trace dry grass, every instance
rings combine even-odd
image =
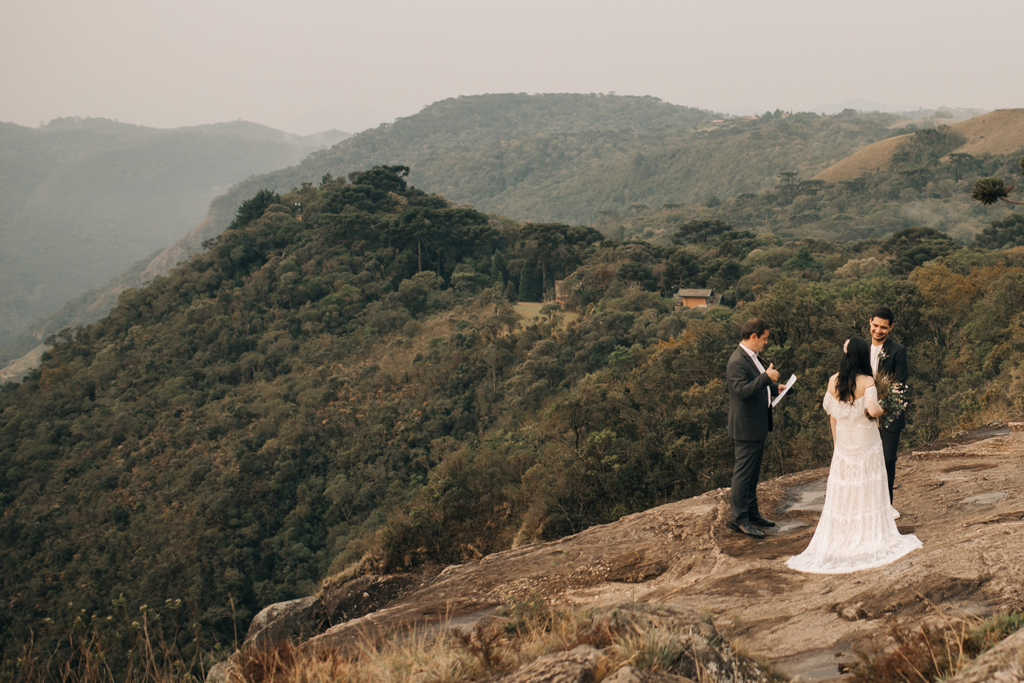
[[[916,630],[894,629],[891,633],[896,645],[885,653],[857,653],[859,661],[851,668],[851,681],[855,683],[930,683],[947,679],[961,673],[971,661],[997,644],[1009,635],[1024,627],[1024,614],[1014,612],[998,614],[984,620],[967,615],[951,617],[942,613],[938,619],[920,625]]]
[[[368,637],[353,653],[328,650],[309,652],[283,642],[273,649],[245,653],[231,676],[231,683],[340,683],[344,682],[419,683],[464,683],[489,679],[506,674],[549,654],[568,651],[585,644],[601,651],[593,676],[598,680],[626,663],[638,669],[682,673],[685,669],[700,683],[716,680],[700,665],[700,658],[693,649],[692,625],[652,628],[638,608],[634,615],[629,608],[600,613],[554,609],[541,599],[508,609],[496,617],[485,618],[470,628],[414,629],[402,637],[378,644]]]
[[[533,302],[519,302],[514,305],[515,312],[524,319],[528,321],[543,319],[547,317],[546,313],[542,313],[542,309],[549,304]],[[555,313],[561,317],[561,327],[565,327],[569,323],[579,318],[578,314],[560,310]]]
[[[449,628],[418,628],[381,644],[368,637],[352,653],[332,650],[309,653],[292,644],[280,643],[275,648],[245,652],[231,677],[234,682],[269,683],[361,682],[370,681],[385,683],[459,683],[478,680],[513,670],[544,655],[587,644],[600,648],[612,645],[612,634],[606,621],[596,620],[589,615],[551,609],[545,602],[539,600],[504,611],[497,617],[483,619],[469,629]]]
[[[105,622],[86,623],[82,618],[69,625],[62,641],[55,648],[42,648],[36,641],[34,633],[21,645],[20,655],[12,659],[0,658],[0,680],[18,683],[198,683],[204,680],[203,652],[194,646],[195,641],[178,632],[165,636],[161,629],[153,629],[145,612],[137,620],[111,626]],[[192,641],[189,647],[181,648],[188,641]]]
[[[1001,155],[1016,152],[1024,145],[1024,109],[1001,109],[952,125],[950,129],[966,137],[966,143],[955,151],[979,155],[986,154]]]
[[[894,152],[903,141],[911,136],[902,135],[876,142],[861,149],[847,157],[830,166],[815,176],[814,179],[833,183],[858,177],[869,172],[888,169]]]

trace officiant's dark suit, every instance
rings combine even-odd
[[[909,376],[909,371],[906,348],[888,337],[882,345],[882,352],[879,357],[878,372],[884,372],[893,376],[895,380],[906,386]],[[906,414],[901,414],[892,424],[880,430],[887,473],[890,503],[893,499],[893,489],[898,448],[902,429],[906,426]]]
[[[766,437],[772,429],[772,409],[769,402],[769,394],[778,395],[779,385],[758,368],[754,360],[741,343],[730,357],[726,370],[726,375],[729,398],[728,433],[735,446],[735,459],[731,495],[732,526],[745,532],[744,525],[766,522],[759,511],[756,493]],[[752,321],[744,325],[742,334],[746,334]]]

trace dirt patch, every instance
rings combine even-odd
[[[514,305],[514,309],[517,314],[528,321],[538,320],[547,317],[541,314],[541,309],[548,303],[532,302],[519,302]],[[578,313],[569,312],[559,309],[555,314],[561,317],[563,327],[579,318]]]
[[[711,595],[748,598],[790,594],[792,588],[799,583],[797,574],[785,569],[775,569],[763,567],[744,572],[740,575],[728,576],[705,584],[704,592]]]
[[[981,470],[995,469],[999,465],[976,463],[978,464],[969,464],[957,465],[942,469],[942,473],[964,472],[983,471]]]
[[[645,553],[638,551],[633,551],[610,559],[608,572],[606,576],[607,580],[611,581],[629,583],[639,583],[653,579],[661,575],[667,570],[669,565],[668,561],[661,557],[647,557]]]

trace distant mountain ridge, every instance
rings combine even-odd
[[[292,163],[347,136],[339,131],[300,137],[257,124],[240,121],[175,129],[156,129],[104,119],[64,117],[34,129],[0,122],[0,347],[45,314],[86,289],[97,286],[140,259],[171,242],[201,219],[211,201],[241,179]]]
[[[319,184],[322,179],[381,164],[410,166],[412,184],[485,211],[523,220],[592,224],[613,231],[629,221],[621,217],[669,206],[692,205],[775,190],[781,173],[795,173],[802,178],[818,177],[884,149],[888,155],[902,143],[896,128],[907,121],[898,115],[845,113],[828,117],[810,113],[715,122],[720,115],[701,109],[672,105],[652,97],[558,94],[539,95],[501,94],[452,98],[429,105],[416,114],[367,130],[308,156],[298,164],[245,179],[217,197],[188,234],[158,252],[138,257],[136,264],[103,287],[80,296],[34,327],[33,334],[6,350],[6,360],[22,356],[48,335],[66,326],[92,322],[109,309],[119,292],[163,274],[189,254],[201,251],[203,242],[219,234],[230,222],[238,205],[265,187],[283,193],[306,183]],[[187,129],[200,136],[226,131],[239,136],[287,135],[255,124],[232,122]],[[49,124],[55,128],[117,129],[115,122],[62,120]],[[984,126],[991,115],[977,120]]]
[[[37,344],[39,339],[68,325],[93,321],[112,304],[117,292],[161,274],[226,228],[239,204],[264,188],[284,193],[305,183],[318,184],[327,175],[340,176],[376,165],[408,165],[412,184],[420,188],[512,219],[587,224],[606,212],[627,212],[636,207],[695,202],[773,189],[781,172],[794,171],[807,178],[866,144],[893,135],[888,127],[901,120],[897,115],[881,114],[829,117],[807,114],[715,124],[721,114],[667,103],[656,98],[589,94],[493,94],[441,100],[413,115],[362,132],[286,168],[246,178],[210,202],[206,218],[196,217],[193,230],[155,255],[139,255],[139,263],[112,283],[84,296],[36,327],[32,339],[22,339],[6,353],[8,359],[19,357]]]

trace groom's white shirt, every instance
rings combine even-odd
[[[756,353],[741,342],[740,347],[750,356],[760,373],[764,374],[766,370],[760,362]],[[768,403],[771,405],[772,396],[770,386],[767,390]]]
[[[873,374],[878,374],[879,356],[883,345],[875,345],[872,343],[870,347],[870,362]]]

